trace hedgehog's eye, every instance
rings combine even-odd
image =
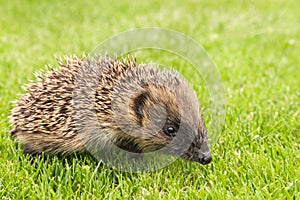
[[[169,135],[173,137],[176,136],[176,131],[175,127],[171,126],[167,126],[165,132]]]

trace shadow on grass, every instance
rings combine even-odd
[[[188,177],[189,180],[192,181],[200,176],[204,178],[210,174],[213,167],[213,165],[208,166],[204,166],[198,163],[188,162],[182,159],[178,159],[173,163],[163,168],[155,170],[155,171],[139,173],[130,172],[126,172],[113,168],[107,166],[102,162],[93,157],[89,152],[81,153],[76,153],[68,155],[47,155],[43,153],[38,155],[24,154],[21,144],[16,145],[17,150],[15,156],[17,156],[21,166],[25,167],[33,177],[37,178],[44,175],[51,177],[55,177],[55,179],[60,176],[64,176],[69,173],[72,180],[77,176],[81,176],[83,174],[90,179],[101,179],[104,177],[112,184],[116,185],[121,181],[128,179],[132,180],[141,178],[142,176],[146,174],[151,177],[159,176],[163,174],[163,176],[171,177],[179,175],[183,177]]]

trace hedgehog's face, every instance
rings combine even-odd
[[[132,107],[134,119],[142,128],[141,134],[137,142],[140,146],[143,152],[148,152],[167,147],[166,153],[170,154],[179,155],[186,160],[199,162],[202,164],[208,164],[212,159],[207,141],[207,132],[199,111],[198,107],[192,108],[198,105],[189,105],[189,112],[193,113],[186,113],[190,116],[186,118],[180,114],[180,110],[177,99],[173,93],[162,87],[150,86],[144,88],[134,97],[131,105]],[[191,102],[182,102],[186,104]]]

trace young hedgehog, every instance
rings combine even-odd
[[[165,148],[165,153],[173,155],[180,155],[183,159],[208,164],[212,159],[207,141],[207,132],[199,110],[199,105],[195,93],[179,74],[171,70],[161,70],[153,66],[143,64],[137,65],[135,59],[125,59],[121,60],[98,56],[97,58],[90,60],[85,57],[79,59],[75,57],[66,59],[66,64],[59,62],[60,70],[53,69],[37,76],[38,81],[27,85],[26,93],[22,95],[20,100],[16,101],[16,105],[11,114],[11,122],[13,126],[11,133],[14,138],[24,146],[24,153],[35,154],[43,153],[52,155],[61,154],[68,154],[76,152],[83,152],[92,148],[106,149],[113,144],[127,151],[137,153],[146,153]]]

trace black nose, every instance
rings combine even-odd
[[[212,158],[211,154],[208,154],[206,155],[201,158],[200,159],[200,163],[204,165],[210,163],[212,159]]]

